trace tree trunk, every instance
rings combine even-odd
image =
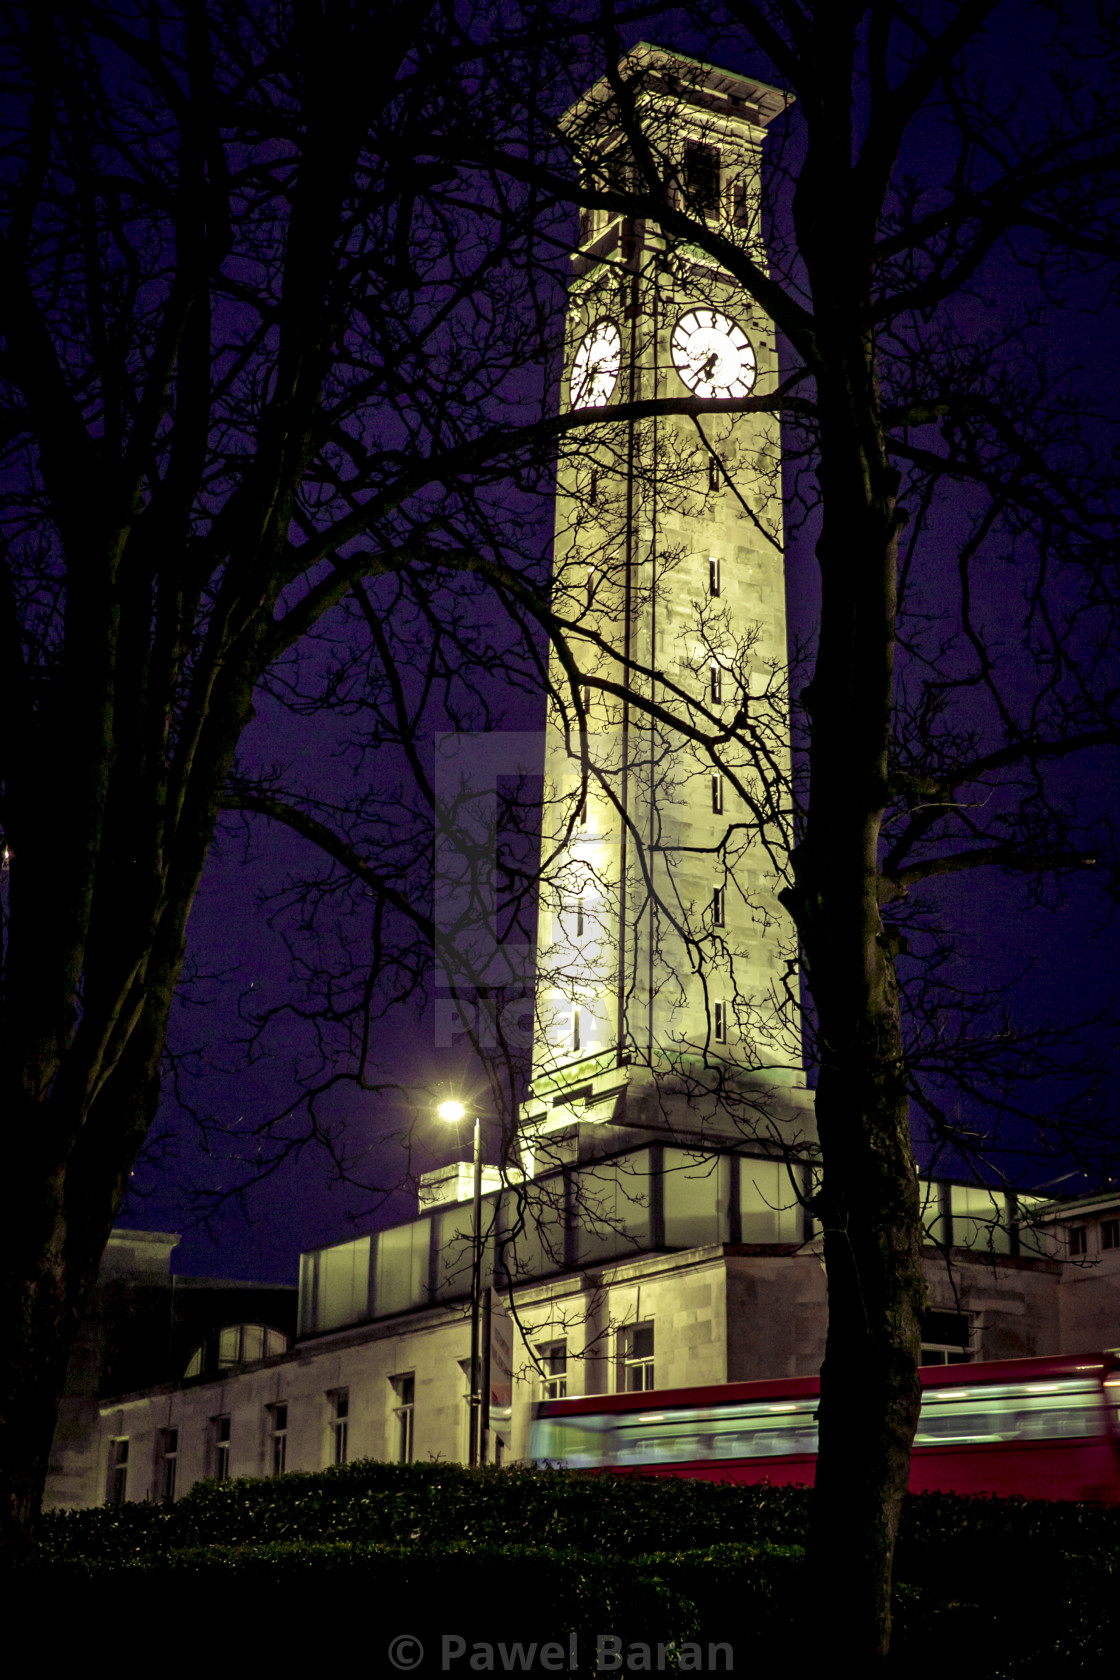
[[[45,1172],[35,1144],[49,1121],[39,1104],[26,1100],[13,1151],[16,1183],[24,1188],[6,1216],[0,1306],[4,1351],[0,1382],[0,1545],[6,1554],[29,1542],[40,1511],[52,1440],[72,1349],[124,1193],[133,1160],[154,1118],[159,1099],[158,1067],[168,1011],[161,1008],[162,1023],[147,1023],[132,1052],[84,1117],[74,1117],[79,1140],[67,1157]],[[67,1129],[64,1116],[49,1115],[50,1130]],[[26,1158],[38,1153],[38,1171]]]
[[[894,1547],[920,1401],[918,1367],[924,1288],[921,1265],[921,1209],[913,1159],[894,955],[879,914],[879,832],[887,795],[896,591],[898,482],[878,429],[873,349],[860,343],[846,347],[850,379],[834,395],[822,388],[821,475],[825,516],[818,552],[823,583],[818,663],[807,699],[811,717],[809,814],[791,898],[803,944],[821,1046],[817,1106],[823,1177],[816,1208],[824,1230],[829,1318],[820,1407],[820,1446],[811,1540],[811,1562],[826,1644],[871,1674],[885,1660],[890,1638],[890,1602]]]
[[[73,1344],[113,1221],[105,1225],[104,1210],[90,1198],[67,1195],[67,1169],[61,1168],[54,1177],[48,1194],[25,1209],[12,1211],[8,1231],[0,1307],[5,1339],[0,1410],[0,1544],[8,1554],[31,1539],[40,1510],[54,1432]]]
[[[821,1623],[831,1649],[861,1661],[860,1673],[870,1673],[885,1658],[890,1641],[890,1604],[894,1549],[920,1400],[917,1370],[924,1291],[921,1267],[920,1208],[909,1142],[906,1097],[868,1022],[862,1046],[854,1039],[848,1056],[822,1065],[817,1094],[819,1131],[824,1169],[820,1199],[828,1289],[828,1334],[821,1378],[820,1445],[810,1541],[816,1601],[828,1608]]]
[[[37,1047],[48,1039],[36,1020],[55,1021],[54,999],[66,990],[54,965],[41,963],[33,937],[34,900],[22,899],[9,944],[10,989],[22,992],[27,1031],[9,1036],[3,1082],[12,1112],[8,1164],[13,1183],[24,1191],[4,1222],[0,1302],[0,1486],[0,1545],[24,1544],[38,1516],[56,1419],[72,1346],[136,1158],[157,1112],[171,1005],[182,975],[188,919],[210,848],[223,786],[250,709],[257,648],[250,643],[241,670],[231,664],[213,686],[213,719],[204,720],[192,775],[179,805],[177,831],[168,838],[162,800],[121,776],[115,818],[105,826],[115,841],[101,865],[81,954],[82,1006],[76,1026],[44,1077]],[[151,871],[145,896],[130,875],[130,858],[172,859]],[[29,1043],[36,1059],[30,1068],[18,1055]]]

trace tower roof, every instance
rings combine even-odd
[[[689,105],[765,127],[791,104],[795,96],[766,83],[649,42],[640,42],[619,60],[619,71],[627,81],[642,79],[651,92],[685,101]],[[586,120],[594,115],[594,107],[613,97],[609,81],[604,77],[568,109],[561,123],[565,127],[580,118]]]

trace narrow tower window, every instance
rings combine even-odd
[[[725,888],[721,885],[717,885],[713,888],[712,903],[712,914],[713,926],[720,927],[725,926]]]
[[[581,1047],[581,1011],[579,1005],[573,1007],[573,1018],[572,1047],[574,1051],[579,1051]]]
[[[713,814],[722,814],[724,809],[724,800],[723,779],[720,774],[714,773],[711,777],[711,797]]]
[[[709,594],[711,598],[719,598],[721,594],[720,560],[718,556],[710,556],[709,561]]]
[[[708,465],[708,486],[709,492],[714,492],[719,490],[721,482],[720,462],[715,455],[710,455]]]
[[[714,1041],[718,1043],[727,1043],[727,1005],[723,1002],[715,1002],[713,1008]]]
[[[722,671],[718,663],[713,661],[710,666],[710,699],[713,704],[719,704],[722,700]]]
[[[576,937],[582,937],[584,933],[584,898],[578,897],[576,905]]]
[[[691,206],[705,211],[717,209],[720,201],[720,153],[716,147],[700,143],[689,143],[685,149],[685,184]]]

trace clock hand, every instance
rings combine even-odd
[[[585,371],[578,388],[576,407],[593,404],[597,386],[599,370],[595,364],[591,364]]]

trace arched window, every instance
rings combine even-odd
[[[285,1353],[288,1349],[288,1338],[284,1333],[262,1324],[234,1324],[223,1327],[194,1350],[184,1372],[184,1378],[197,1377],[214,1370],[220,1370]]]

